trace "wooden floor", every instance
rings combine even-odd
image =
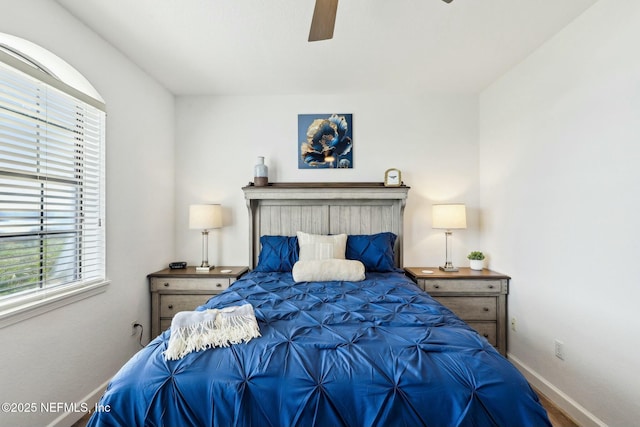
[[[579,425],[574,422],[568,417],[549,400],[543,394],[536,390],[542,404],[548,412],[549,419],[554,427],[579,427]],[[87,414],[81,419],[72,425],[71,427],[85,427],[90,417],[90,414]]]
[[[92,414],[88,413],[76,422],[71,426],[69,427],[85,427],[87,424],[91,415]]]
[[[571,419],[558,408],[545,396],[540,392],[536,390],[542,404],[547,411],[549,419],[551,423],[554,427],[578,427],[580,426]]]

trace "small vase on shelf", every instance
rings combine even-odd
[[[264,157],[260,156],[257,159],[257,163],[254,167],[254,186],[264,186],[268,185],[268,169],[267,165],[265,165],[264,161]]]

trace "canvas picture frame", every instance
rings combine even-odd
[[[332,114],[298,114],[298,169],[350,169],[354,167],[353,156],[353,118],[351,113]]]

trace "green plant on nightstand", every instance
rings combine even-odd
[[[485,258],[484,254],[480,251],[473,251],[466,257],[470,260],[484,260]]]
[[[484,262],[485,256],[481,251],[471,251],[467,256],[467,257],[470,261],[470,268],[473,270],[482,270],[484,266]]]

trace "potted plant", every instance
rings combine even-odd
[[[470,268],[473,270],[483,270],[485,256],[484,255],[481,251],[471,251],[473,252],[469,253],[467,257],[470,261]]]

